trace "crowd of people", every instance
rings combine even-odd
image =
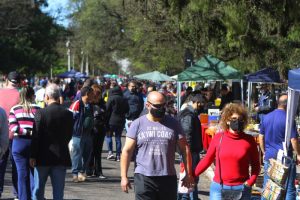
[[[230,88],[226,83],[219,87],[219,96],[211,85],[198,84],[193,87],[183,84],[180,109],[176,107],[177,86],[171,82],[160,84],[142,81],[131,80],[120,82],[114,80],[90,79],[65,82],[59,79],[51,80],[44,78],[31,85],[25,85],[19,73],[14,71],[9,73],[5,81],[4,88],[0,89],[0,158],[0,196],[3,190],[7,162],[10,158],[12,165],[12,180],[15,199],[26,200],[44,200],[44,194],[47,177],[50,176],[53,189],[53,199],[58,200],[63,199],[66,171],[70,166],[74,183],[85,182],[91,175],[106,180],[102,167],[102,150],[105,141],[108,149],[107,159],[121,163],[121,188],[125,193],[132,187],[127,175],[130,161],[135,160],[134,182],[135,190],[135,199],[140,200],[182,199],[198,200],[199,175],[215,162],[215,175],[210,188],[210,200],[222,199],[223,190],[239,191],[241,199],[250,199],[252,188],[260,172],[260,158],[256,143],[253,137],[245,133],[249,114],[241,102],[236,101]],[[269,164],[267,159],[276,157],[278,151],[283,148],[287,98],[284,93],[275,99],[264,84],[259,87],[261,94],[253,109],[256,112],[261,125],[260,146],[265,159],[265,172]],[[203,150],[201,124],[199,118],[199,113],[207,113],[208,109],[217,107],[221,110],[220,131],[213,139],[203,159],[199,159]],[[175,151],[180,154],[186,175],[181,181],[183,186],[190,189],[188,193],[182,194],[177,192],[178,185],[175,167]],[[286,199],[295,199],[295,166],[292,171]],[[298,133],[293,128],[290,157],[294,149],[300,161],[300,150],[297,139]],[[127,138],[122,148],[121,136],[125,132]],[[216,106],[216,98],[222,101]],[[115,150],[113,146],[113,136],[115,140]],[[269,179],[266,174],[265,182]]]

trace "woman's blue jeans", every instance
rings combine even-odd
[[[120,156],[121,152],[122,145],[121,140],[122,130],[123,132],[124,126],[119,126],[111,125],[110,128],[110,133],[112,134],[106,135],[106,141],[108,149],[109,152],[113,152],[113,147],[112,136],[113,134],[111,133],[115,133],[116,150],[116,156]]]
[[[240,190],[242,190],[242,196],[241,200],[250,200],[251,198],[251,192],[252,188],[244,185],[243,183],[242,185],[232,186],[223,185],[223,189]],[[210,186],[210,200],[221,200],[221,192],[222,188],[221,184],[217,183],[213,181]]]
[[[21,200],[27,200],[31,199],[31,192],[33,191],[34,183],[33,172],[33,168],[30,167],[29,163],[30,151],[31,139],[29,138],[20,138],[16,137],[13,139],[12,148],[12,153],[14,161],[15,161],[18,175],[18,198]]]

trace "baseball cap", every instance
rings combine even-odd
[[[19,73],[15,71],[13,71],[9,73],[8,76],[8,80],[13,83],[15,84],[20,83],[21,77]]]

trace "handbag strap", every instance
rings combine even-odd
[[[218,147],[217,154],[219,155],[217,155],[219,166],[219,170],[220,182],[222,189],[223,187],[223,182],[221,174],[221,170],[220,157],[219,158],[220,154],[220,150],[222,141],[223,140],[224,132],[222,132],[222,137],[221,135],[220,141]]]

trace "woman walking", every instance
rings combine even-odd
[[[23,87],[20,92],[20,103],[11,108],[9,116],[9,129],[14,135],[12,146],[12,154],[16,164],[18,176],[18,194],[19,200],[31,200],[31,192],[33,189],[33,169],[29,165],[30,152],[31,138],[34,120],[34,116],[38,109],[41,109],[35,104],[33,104],[35,97],[33,88],[29,87]]]
[[[210,145],[206,155],[198,164],[195,170],[195,175],[198,176],[206,170],[213,162],[215,160],[216,165],[214,177],[210,187],[210,200],[216,200],[227,199],[223,196],[227,192],[232,197],[233,193],[239,197],[235,199],[250,200],[251,196],[251,186],[255,183],[260,170],[259,154],[258,153],[257,145],[253,137],[244,133],[244,129],[247,125],[248,115],[243,105],[231,103],[226,105],[222,112],[220,124],[223,130],[223,131],[214,137]],[[248,170],[251,165],[251,172]]]

